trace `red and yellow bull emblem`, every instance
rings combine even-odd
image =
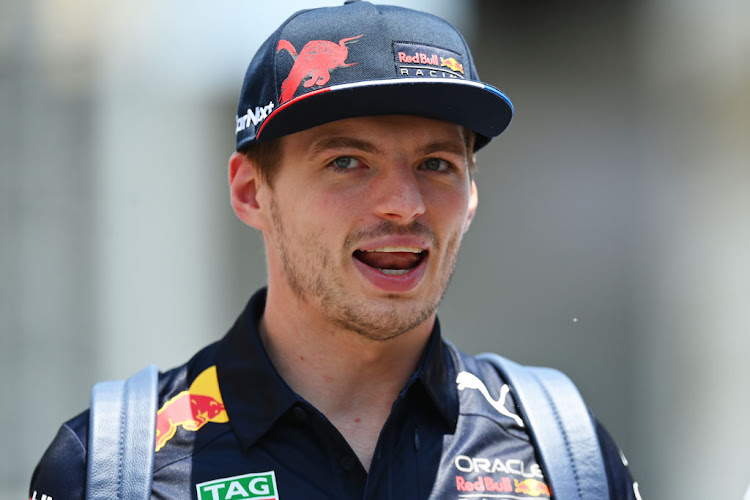
[[[301,84],[306,88],[326,85],[331,77],[331,72],[338,68],[356,65],[356,62],[346,63],[349,51],[347,45],[356,42],[363,34],[356,36],[342,39],[337,43],[325,40],[313,40],[307,43],[298,53],[293,45],[287,40],[280,40],[277,46],[277,53],[284,49],[292,56],[294,63],[287,78],[282,83],[279,103],[282,104],[293,98]]]
[[[546,484],[536,479],[530,478],[520,482],[514,478],[515,490],[516,493],[524,493],[531,496],[537,497],[543,495],[549,497],[551,496],[550,490]]]
[[[212,366],[204,371],[196,378],[187,391],[182,391],[168,401],[158,410],[156,420],[156,438],[155,451],[159,451],[176,433],[178,427],[180,426],[189,431],[197,431],[208,422],[225,423],[229,421],[219,389],[216,366]]]
[[[446,58],[441,57],[441,62],[440,67],[447,67],[452,70],[464,74],[463,65],[457,61],[454,57]]]

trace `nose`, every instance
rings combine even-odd
[[[396,167],[387,169],[378,180],[375,209],[376,215],[387,220],[398,223],[408,223],[412,222],[425,213],[425,205],[416,172],[407,167]]]

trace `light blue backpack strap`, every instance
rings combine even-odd
[[[560,500],[601,500],[610,498],[608,481],[594,422],[579,392],[571,380],[558,370],[540,367],[527,367],[492,353],[484,353],[476,357],[491,361],[504,376],[511,388],[524,421],[528,423],[530,433],[539,453],[542,467],[554,498]]]
[[[92,390],[89,425],[86,500],[146,500],[151,498],[155,442],[155,428],[158,394],[158,370],[155,365],[151,365],[124,381],[111,381],[97,383]]]

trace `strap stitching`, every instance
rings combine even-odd
[[[124,396],[120,409],[120,434],[118,464],[117,489],[117,498],[122,499],[122,482],[123,468],[125,448],[124,444],[125,436],[126,414],[127,398]],[[123,385],[123,394],[127,397],[128,389],[126,381]]]
[[[558,409],[547,389],[546,385],[542,381],[537,375],[533,369],[529,370],[534,378],[536,379],[552,409],[556,421],[564,439],[567,454],[573,470],[579,499],[583,498],[578,470],[577,471],[576,463],[572,456],[568,434],[565,428],[563,427],[562,422],[559,416]]]

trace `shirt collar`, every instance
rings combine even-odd
[[[262,288],[252,296],[246,308],[220,343],[217,354],[217,373],[223,400],[233,428],[243,446],[248,449],[287,411],[303,400],[284,381],[273,366],[260,339],[258,325],[265,309],[266,289]],[[441,337],[439,324],[437,320],[416,370],[405,388],[404,394],[418,386],[423,387],[441,416],[454,429],[458,418],[458,397],[455,382],[455,369],[453,360]]]
[[[413,377],[423,386],[436,408],[452,429],[456,426],[459,410],[457,387],[455,382],[456,376],[455,364],[449,350],[442,339],[440,325],[438,319],[436,318],[432,333],[426,346],[417,369]]]

